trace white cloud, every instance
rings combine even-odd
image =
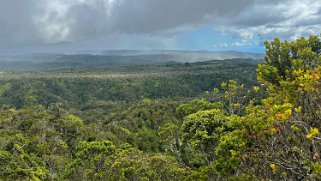
[[[220,48],[237,47],[243,47],[252,46],[259,45],[259,42],[251,39],[243,39],[240,41],[230,42],[226,42],[218,43],[213,45],[213,48]]]
[[[294,39],[302,36],[306,36],[312,34],[321,34],[321,0],[307,0],[303,1],[299,0],[287,0],[274,4],[264,4],[257,1],[254,5],[249,7],[246,11],[242,12],[239,16],[233,19],[225,19],[220,22],[224,22],[217,26],[219,30],[238,35],[244,38],[251,38],[254,36],[259,36],[262,40],[267,39],[269,40],[278,37],[285,39]]]

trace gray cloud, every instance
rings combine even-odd
[[[39,34],[39,29],[33,20],[33,17],[38,15],[39,12],[36,4],[37,2],[32,0],[30,1],[12,0],[8,1],[2,0],[0,2],[0,41],[0,45],[5,46],[5,45],[10,46],[14,44],[14,42],[19,42],[29,44],[36,43],[41,38],[35,35]]]
[[[203,26],[210,27],[227,34],[248,39],[257,36],[263,39],[270,39],[276,36],[283,38],[293,38],[304,35],[320,33],[321,25],[321,0],[241,0],[126,0],[13,0],[0,0],[0,48],[6,48],[10,47],[53,44],[61,42],[70,42],[95,41],[101,39],[107,40],[106,47],[111,47],[117,41],[132,44],[129,39],[142,41],[137,43],[153,47],[153,42],[161,41],[161,45],[173,46],[174,42],[170,37],[175,37],[175,33],[179,33]],[[121,40],[116,38],[126,38]]]
[[[138,0],[134,1],[128,0],[127,1],[119,4],[115,8],[113,12],[113,16],[114,28],[120,32],[133,33],[149,33],[161,31],[188,25],[193,25],[206,24],[209,19],[220,17],[232,18],[237,15],[248,6],[254,2],[251,0],[245,0],[241,1],[237,0],[227,0],[223,1],[207,0],[152,0]]]

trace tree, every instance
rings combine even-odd
[[[267,89],[268,93],[267,97],[260,100],[249,99],[241,104],[236,104],[232,100],[238,100],[238,96],[242,96],[242,92],[235,88],[235,84],[232,80],[227,84],[223,83],[221,88],[232,87],[224,93],[224,99],[220,101],[225,105],[221,111],[225,120],[218,125],[209,125],[219,119],[214,116],[205,116],[216,112],[212,110],[201,110],[186,117],[183,124],[184,137],[197,147],[202,149],[202,144],[206,144],[209,150],[200,150],[207,155],[214,154],[215,159],[206,164],[213,169],[221,177],[234,179],[241,178],[270,179],[321,179],[320,146],[319,128],[321,130],[321,83],[320,79],[321,69],[321,45],[319,36],[310,36],[308,39],[301,38],[292,42],[281,42],[278,38],[271,42],[265,42],[266,48],[265,64],[259,65],[257,72],[261,86],[254,87],[253,91],[257,92]],[[235,111],[235,105],[245,105],[242,111]]]

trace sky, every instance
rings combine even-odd
[[[103,50],[127,49],[136,50],[162,49],[169,50],[192,50],[225,51],[264,52],[263,42],[277,37],[283,40],[293,40],[299,37],[313,34],[318,36],[321,32],[321,0],[0,0],[0,53],[4,54],[8,53],[67,52],[80,52],[86,50],[98,51]]]

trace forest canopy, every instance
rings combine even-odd
[[[101,79],[95,80],[86,77],[81,79],[62,78],[68,72],[34,73],[6,73],[0,83],[0,98],[2,105],[0,109],[0,180],[263,180],[321,180],[321,162],[320,158],[321,138],[320,132],[321,126],[321,40],[319,35],[288,42],[277,39],[265,42],[266,52],[264,63],[257,66],[249,61],[226,61],[171,65],[153,68],[163,73],[172,69],[181,71],[176,74],[157,76],[139,75],[134,78]],[[133,73],[134,67],[127,67],[126,71]],[[231,73],[218,71],[230,69]],[[253,80],[256,72],[257,81]]]

